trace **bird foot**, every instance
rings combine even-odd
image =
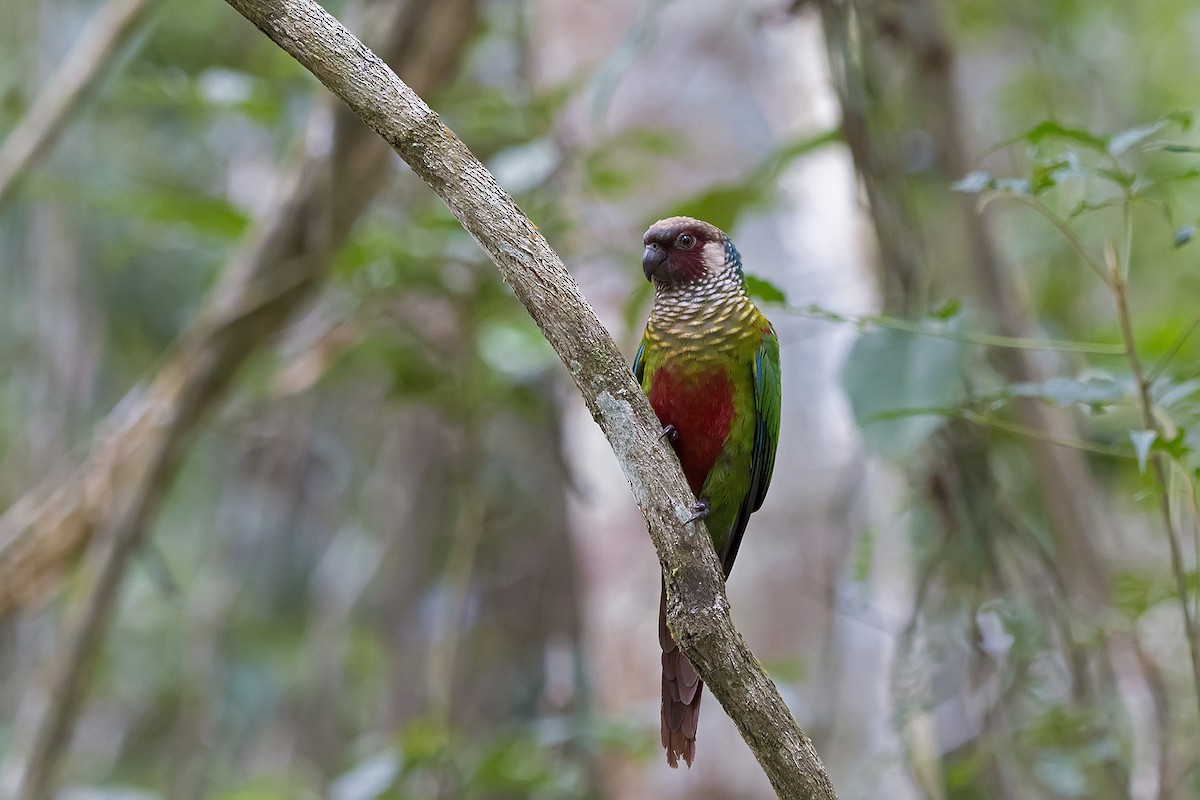
[[[669,443],[673,445],[677,443],[679,436],[678,431],[673,424],[667,424],[663,428],[659,438],[662,439],[666,439]]]
[[[706,519],[710,513],[710,507],[706,500],[701,499],[692,506],[692,515],[686,520],[684,524],[690,524],[700,520]]]

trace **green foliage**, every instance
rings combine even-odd
[[[1020,382],[1009,384],[1005,391],[1009,397],[1036,398],[1051,402],[1061,407],[1081,406],[1093,413],[1101,413],[1119,403],[1130,403],[1133,397],[1133,386],[1129,380],[1118,380],[1106,374],[1092,372],[1075,378],[1057,376],[1038,383]]]
[[[1022,486],[970,486],[974,475],[999,483],[1011,456],[999,444],[1007,437],[1041,437],[1057,445],[1091,452],[1125,502],[1142,503],[1153,537],[1170,537],[1169,546],[1159,544],[1158,563],[1122,569],[1112,580],[1112,607],[1137,626],[1166,614],[1182,617],[1186,642],[1200,636],[1194,608],[1200,592],[1194,561],[1197,483],[1200,479],[1196,363],[1200,353],[1192,335],[1200,324],[1193,301],[1175,308],[1171,297],[1191,275],[1176,253],[1191,241],[1197,216],[1195,200],[1179,192],[1197,188],[1196,145],[1184,140],[1193,122],[1190,113],[1176,113],[1111,134],[1047,120],[1000,144],[1020,167],[1013,176],[974,171],[956,183],[956,190],[977,195],[1007,232],[1022,231],[1024,260],[1043,268],[1042,283],[1098,287],[1085,325],[1039,316],[1039,325],[1072,328],[1100,339],[1015,340],[963,329],[973,311],[952,305],[944,325],[936,312],[921,319],[851,318],[811,307],[809,316],[865,327],[848,357],[842,378],[866,446],[914,471],[921,452],[935,460],[953,451],[959,484],[947,495],[931,490],[929,503],[964,527],[924,556],[930,574],[951,563],[952,575],[1013,580],[1009,558],[1022,546],[997,537],[1026,525],[1035,550],[1055,547],[1039,531]],[[1011,704],[1020,737],[993,753],[987,743],[951,758],[943,777],[948,797],[986,797],[987,765],[1000,757],[1029,766],[1031,781],[1053,796],[1093,797],[1108,789],[1111,769],[1131,758],[1119,720],[1103,703],[1071,703],[1024,671],[1022,664],[1036,664],[1057,646],[1036,602],[1009,591],[975,611],[982,649],[998,659],[1000,673],[1029,693],[1028,702]],[[984,354],[1008,348],[1049,350],[1052,376],[1042,381],[1004,383]],[[1046,403],[1073,410],[1085,437],[1070,442],[1026,426],[1016,411],[1018,403]],[[958,449],[950,452],[933,433],[952,423],[974,425],[978,438],[959,430]],[[1195,707],[1200,685],[1188,681],[1186,705]],[[1090,648],[1098,644],[1090,633],[1081,639]]]
[[[333,281],[276,352],[256,359],[200,435],[154,534],[166,570],[139,561],[96,672],[67,778],[73,794],[107,798],[593,798],[596,766],[659,763],[652,719],[595,717],[577,641],[539,641],[544,621],[499,616],[514,594],[545,596],[570,567],[570,547],[542,574],[534,561],[552,551],[538,530],[563,525],[564,494],[589,492],[562,469],[552,353],[467,234],[425,188],[397,180],[336,255]],[[946,5],[965,76],[985,62],[988,81],[964,84],[974,124],[1002,143],[957,188],[979,197],[1008,264],[1020,271],[1036,339],[994,335],[984,304],[954,282],[963,260],[943,244],[961,226],[944,224],[944,181],[922,159],[934,129],[896,110],[887,84],[870,101],[902,131],[903,174],[931,261],[928,309],[906,318],[789,305],[780,284],[747,275],[750,293],[780,317],[859,331],[842,377],[864,446],[912,475],[910,514],[873,521],[848,552],[843,572],[875,618],[876,584],[916,572],[920,607],[897,643],[912,650],[916,686],[894,689],[903,722],[952,717],[960,696],[984,715],[950,733],[977,737],[940,756],[931,795],[991,800],[996,773],[1015,779],[1023,796],[1117,798],[1132,762],[1127,721],[1116,700],[1064,685],[1065,667],[1141,630],[1175,638],[1181,602],[1200,593],[1189,527],[1176,531],[1185,559],[1172,566],[1156,511],[1164,497],[1180,523],[1189,521],[1200,471],[1200,393],[1195,230],[1200,223],[1200,149],[1187,114],[1162,111],[1195,104],[1194,4],[1188,1],[968,0]],[[96,420],[158,363],[248,232],[273,180],[300,155],[316,81],[224,5],[171,0],[1,218],[0,437],[5,494],[12,500],[55,463],[77,460]],[[672,125],[669,115],[621,130],[594,113],[587,147],[575,143],[574,109],[604,107],[656,29],[661,8],[650,9],[603,71],[544,91],[527,74],[542,43],[522,31],[529,9],[490,5],[459,81],[434,104],[574,264],[589,270],[595,251],[636,257],[636,242],[611,243],[607,208],[629,209],[681,168],[703,132]],[[1084,449],[1126,546],[1100,621],[1075,618],[1059,588],[1063,563],[1038,498],[1019,408],[1028,402],[1069,409],[1082,433],[1053,445]],[[94,6],[72,0],[48,13],[30,2],[0,7],[0,133],[22,116],[54,48]],[[745,172],[681,198],[648,200],[659,216],[688,212],[728,229],[779,204],[781,180],[798,161],[841,140],[834,130],[778,146]],[[460,643],[448,714],[429,713],[429,652],[443,638]],[[3,667],[33,674],[58,608],[21,622],[18,648],[3,648]],[[829,676],[824,653],[777,653],[771,673],[805,692]],[[70,271],[38,273],[33,230],[46,209],[59,221]],[[1195,740],[1178,670],[1164,670],[1172,736]],[[1014,349],[1034,351],[1046,380],[1004,383],[996,364]],[[5,686],[0,755],[12,760],[24,686]],[[630,262],[625,326],[638,330],[652,290]],[[552,649],[571,650],[570,688],[549,692],[544,662]],[[456,589],[447,564],[469,552],[460,618],[436,613]],[[962,485],[932,488],[921,470],[955,456]],[[913,530],[913,565],[881,561],[903,525]],[[91,353],[46,365],[77,324]],[[39,307],[36,300],[68,276],[77,305]],[[1125,352],[1136,347],[1149,385],[1150,423]],[[1126,290],[1133,336],[1123,332],[1111,299],[1114,284]],[[311,381],[296,389],[282,380],[298,361],[311,366]],[[63,385],[79,380],[72,406],[57,414]],[[1200,792],[1200,769],[1175,788]],[[353,20],[361,8],[337,2],[330,9]],[[872,766],[850,758],[863,785]]]
[[[1163,140],[1159,135],[1176,128],[1186,131],[1191,127],[1191,114],[1177,113],[1109,136],[1045,120],[1003,143],[1001,147],[1023,145],[1028,159],[1028,175],[998,178],[979,170],[956,183],[957,191],[980,194],[985,200],[1012,199],[1039,211],[1070,244],[1076,257],[1092,268],[1108,288],[1124,293],[1130,267],[1135,205],[1147,200],[1166,207],[1165,185],[1146,156],[1157,152],[1190,153],[1190,146]],[[990,371],[969,374],[963,361],[922,353],[918,345],[897,343],[898,363],[914,362],[898,375],[887,372],[886,348],[875,348],[864,336],[848,358],[845,381],[857,421],[864,426],[881,419],[900,426],[877,438],[867,433],[867,443],[902,461],[941,424],[935,419],[912,420],[923,415],[960,416],[986,423],[979,411],[994,412],[1016,398],[1034,398],[1112,418],[1138,413],[1140,401],[1133,376],[1088,369],[1074,375],[1058,375],[1036,384],[1014,383],[997,391],[979,392],[977,387],[994,382]],[[1192,420],[1196,419],[1194,395],[1198,387],[1190,381],[1174,382],[1161,371],[1187,342],[1195,323],[1176,333],[1151,375],[1149,391],[1161,413],[1168,413],[1178,431],[1166,442],[1158,431],[1135,426],[1124,431],[1138,470],[1144,474],[1151,452],[1162,452],[1194,469],[1188,444]],[[1117,355],[1134,346],[1129,342],[1114,348],[1075,341],[1044,342],[1013,340],[939,328],[934,323],[946,310],[931,315],[925,324],[880,318],[860,320],[911,333],[1001,347],[1032,347]],[[1073,227],[1084,213],[1104,209],[1122,214],[1124,246],[1107,244],[1107,254]],[[880,407],[874,400],[883,395],[883,385],[903,386],[894,403]],[[850,321],[817,308],[809,312],[833,321]],[[1057,211],[1052,204],[1068,198],[1070,210]],[[949,389],[956,370],[959,383],[971,391]],[[1176,232],[1172,245],[1179,248],[1189,236]],[[1194,180],[1189,173],[1172,172],[1171,180]],[[950,319],[960,314],[959,306],[948,305]],[[1122,156],[1139,156],[1137,163],[1124,163]]]
[[[797,160],[826,146],[840,141],[840,133],[836,130],[830,130],[783,146],[737,182],[711,187],[691,197],[683,199],[658,216],[663,217],[682,215],[705,220],[726,231],[732,230],[743,215],[770,208],[777,200],[779,178],[786,169]]]
[[[588,153],[582,164],[584,180],[590,188],[601,196],[616,197],[625,196],[634,191],[660,170],[663,159],[671,157],[678,146],[678,136],[662,130],[633,128],[613,135]]]
[[[357,763],[334,780],[331,789],[332,800],[399,800],[429,796],[431,792],[466,800],[501,797],[572,799],[591,797],[580,749],[562,752],[563,744],[547,739],[548,730],[516,729],[502,731],[482,742],[474,742],[462,738],[444,725],[432,719],[425,718],[414,721],[400,733],[395,746],[379,751]]]
[[[771,304],[782,304],[786,302],[786,294],[774,284],[763,278],[748,273],[745,277],[746,288],[751,297],[762,303]]]

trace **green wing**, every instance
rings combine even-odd
[[[756,511],[762,506],[772,476],[780,427],[781,383],[780,354],[777,338],[772,327],[769,333],[765,333],[755,359],[755,404],[756,418],[755,440],[752,459],[752,479],[749,497],[752,501],[751,512]]]
[[[754,411],[756,420],[751,461],[751,481],[748,493],[740,507],[724,551],[721,555],[725,577],[729,575],[751,514],[762,506],[773,471],[780,424],[781,371],[779,344],[772,327],[763,334],[754,362]]]
[[[632,369],[639,386],[644,386],[644,353],[646,345],[646,339],[643,337],[636,354],[633,362]]]

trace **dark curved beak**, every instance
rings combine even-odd
[[[643,256],[643,270],[647,280],[652,280],[654,275],[658,269],[666,259],[667,255],[666,250],[658,243],[652,242],[646,245]]]

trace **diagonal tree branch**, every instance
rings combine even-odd
[[[156,5],[156,0],[111,0],[93,17],[67,57],[51,77],[30,108],[0,145],[0,207],[4,203],[13,187],[38,158],[54,143],[73,112],[78,109],[87,93],[104,74],[106,68]]]
[[[685,526],[693,499],[676,459],[660,441],[660,426],[623,357],[549,244],[485,168],[439,118],[386,64],[312,0],[227,0],[233,6],[312,73],[382,136],[439,196],[490,257],[575,379],[592,415],[609,440],[646,519],[667,580],[669,595],[668,619],[673,633],[740,730],[780,797],[831,800],[836,796],[811,741],[800,730],[776,689],[733,626],[715,554],[701,525]]]

